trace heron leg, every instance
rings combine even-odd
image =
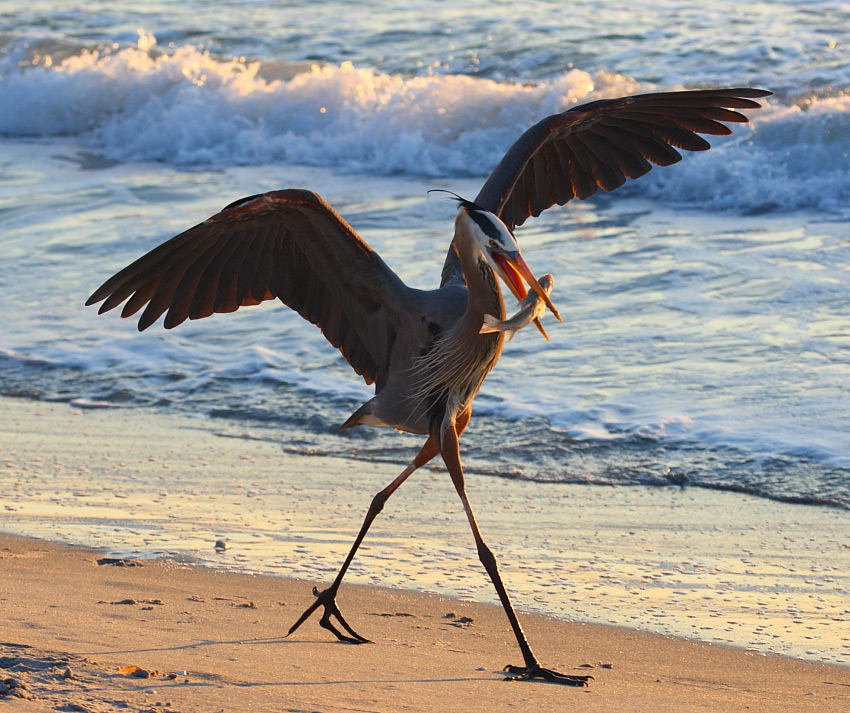
[[[506,680],[522,680],[541,679],[560,684],[575,686],[586,686],[593,676],[567,675],[542,667],[530,647],[500,576],[495,557],[482,538],[465,490],[464,476],[459,454],[458,433],[454,424],[450,424],[443,432],[441,440],[441,454],[460,498],[472,530],[480,560],[488,574],[496,590],[517,640],[525,662],[524,666],[506,666],[504,670],[517,676]]]
[[[340,585],[355,555],[375,517],[381,512],[385,503],[393,493],[414,471],[428,462],[440,452],[437,441],[430,436],[417,455],[404,471],[385,488],[375,495],[369,507],[360,530],[344,562],[332,584],[322,592],[314,587],[313,592],[317,599],[305,611],[289,630],[286,636],[292,635],[321,605],[324,609],[319,625],[335,634],[338,640],[354,644],[369,643],[369,640],[356,633],[343,617],[336,602],[336,595]],[[332,616],[347,633],[340,632],[333,623]]]

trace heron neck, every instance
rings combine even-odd
[[[497,277],[480,248],[472,240],[459,240],[456,235],[455,244],[468,290],[468,300],[464,319],[473,327],[476,334],[479,330],[485,314],[489,314],[501,320],[505,318],[505,307],[501,290]]]

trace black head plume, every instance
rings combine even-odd
[[[487,236],[499,242],[503,241],[500,233],[500,226],[505,229],[511,236],[514,233],[506,226],[494,215],[474,202],[466,200],[454,192],[443,189],[430,189],[427,193],[438,192],[446,193],[459,203],[458,204],[466,209],[469,216]]]
[[[452,199],[456,200],[458,204],[470,210],[475,210],[485,212],[483,208],[475,203],[466,199],[451,191],[444,189],[431,189],[426,192],[429,194],[436,192],[441,192],[449,195]]]

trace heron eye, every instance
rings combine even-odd
[[[492,239],[491,239],[489,243],[490,247],[493,248],[497,248],[498,246],[498,242]]]

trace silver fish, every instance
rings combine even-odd
[[[522,302],[518,311],[511,317],[505,320],[500,320],[489,314],[484,315],[484,322],[479,333],[483,334],[501,331],[506,333],[510,342],[518,331],[533,321],[543,336],[548,341],[550,340],[540,324],[540,319],[544,314],[546,306],[541,298],[531,290]],[[551,274],[543,274],[538,281],[547,295],[551,293],[555,280]]]

